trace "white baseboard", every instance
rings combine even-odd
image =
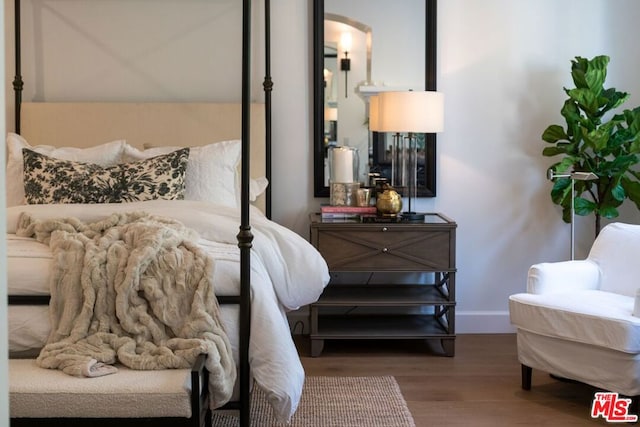
[[[509,311],[456,311],[456,334],[487,334],[510,333],[515,333],[516,329],[510,322]]]
[[[509,333],[515,333],[515,328],[510,322],[508,311],[456,311],[456,334],[486,334]],[[309,334],[310,328],[308,307],[303,307],[302,309],[288,313],[288,318],[292,334],[297,335],[304,335]]]

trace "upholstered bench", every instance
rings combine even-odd
[[[109,422],[113,425],[144,425],[145,419],[152,425],[191,426],[209,425],[211,414],[208,409],[206,372],[202,366],[196,366],[192,369],[173,369],[150,371],[132,370],[119,365],[117,373],[95,378],[81,378],[70,376],[60,371],[40,368],[35,363],[35,359],[10,359],[9,364],[9,385],[11,426],[34,425],[41,421],[49,424],[56,419],[63,425],[98,425]],[[204,359],[202,355],[198,364],[203,365]],[[198,391],[192,397],[192,387]]]

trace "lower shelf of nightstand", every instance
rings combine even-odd
[[[388,306],[421,306],[428,305],[455,306],[455,301],[450,300],[446,295],[447,289],[441,291],[434,285],[343,285],[330,285],[326,287],[321,297],[314,305],[319,306],[373,306],[377,307]]]
[[[310,336],[312,347],[312,356],[316,357],[321,353],[325,339],[338,340],[375,339],[443,339],[443,346],[447,355],[452,357],[454,352],[453,345],[455,334],[450,334],[443,325],[431,315],[324,315],[318,317],[316,329],[312,327]]]

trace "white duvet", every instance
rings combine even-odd
[[[252,314],[249,359],[252,375],[258,385],[265,391],[278,419],[286,422],[295,411],[300,398],[304,381],[304,372],[291,336],[285,312],[316,301],[329,279],[326,263],[315,249],[305,240],[295,233],[267,219],[256,208],[251,213],[251,226],[254,237],[251,259]],[[28,212],[36,219],[74,217],[86,222],[93,222],[115,212],[140,211],[176,219],[199,233],[199,243],[215,260],[213,281],[217,295],[237,295],[239,287],[239,252],[236,235],[239,231],[239,211],[233,209],[198,201],[149,201],[120,204],[96,205],[26,205],[7,208],[8,295],[28,295],[49,294],[48,271],[51,254],[48,247],[31,239],[15,236],[18,219],[21,212]],[[9,308],[10,351],[19,352],[42,348],[50,331],[45,307],[29,307],[17,306]],[[223,322],[237,358],[238,332],[236,306],[222,306]]]

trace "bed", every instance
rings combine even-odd
[[[327,265],[311,245],[299,236],[271,221],[268,182],[270,167],[270,76],[265,77],[266,104],[251,104],[248,79],[243,77],[242,103],[23,103],[19,60],[16,64],[16,133],[7,136],[7,225],[10,362],[10,404],[12,425],[169,425],[210,425],[210,409],[225,408],[240,409],[240,425],[249,425],[250,384],[263,388],[277,418],[287,420],[297,408],[305,375],[290,334],[285,312],[315,301],[328,281]],[[249,62],[250,1],[243,1],[243,71]],[[16,45],[19,59],[20,0],[16,0]],[[98,266],[85,264],[94,259],[105,259]],[[164,248],[160,258],[153,252],[156,247]],[[135,245],[121,250],[122,241]]]

